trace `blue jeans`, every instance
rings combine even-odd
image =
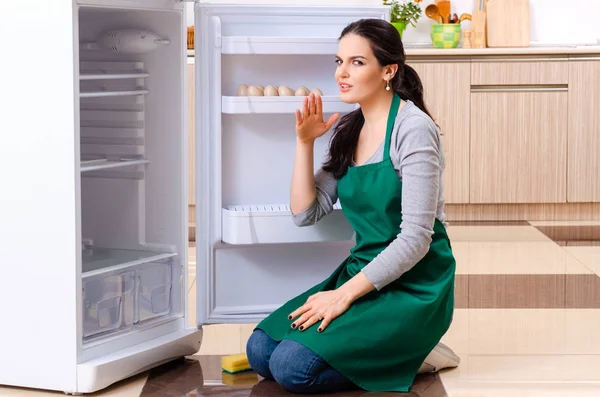
[[[297,342],[285,339],[281,342],[277,342],[270,338],[264,331],[257,329],[252,334],[248,341],[246,349],[249,363],[253,370],[265,379],[274,380],[290,392],[303,393],[323,393],[354,389],[359,389],[356,385],[343,376],[312,351]]]

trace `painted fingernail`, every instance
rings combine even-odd
[[[318,328],[318,332],[322,332],[322,329],[320,328]]]
[[[300,325],[299,330],[303,330],[304,328],[305,327],[301,326]]]
[[[292,315],[289,315],[288,318],[290,321],[292,319]]]
[[[292,328],[296,328],[296,324],[292,324],[291,326]]]

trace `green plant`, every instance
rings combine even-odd
[[[403,23],[406,25],[410,24],[415,28],[417,23],[422,14],[422,10],[419,4],[422,0],[384,0],[382,4],[391,6],[390,10],[391,18],[391,22],[398,22]]]

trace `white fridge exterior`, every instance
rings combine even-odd
[[[339,208],[317,225],[300,229],[292,222],[287,205],[294,146],[294,111],[301,103],[301,97],[248,97],[235,95],[239,84],[306,86],[323,90],[325,112],[344,112],[354,107],[339,102],[333,75],[337,37],[346,23],[363,17],[388,18],[388,7],[195,4],[197,257],[196,262],[197,328],[186,327],[188,307],[187,208],[186,47],[185,2],[174,0],[85,0],[54,2],[31,0],[26,8],[12,1],[0,4],[0,14],[8,16],[0,27],[5,40],[0,97],[5,111],[0,118],[2,186],[0,201],[0,256],[2,260],[0,298],[6,303],[0,341],[0,384],[87,394],[177,357],[197,353],[202,339],[202,324],[257,322],[283,302],[325,277],[344,258],[352,244],[352,233]],[[154,50],[130,54],[99,47],[97,37],[109,29],[147,29],[165,40]],[[317,142],[315,167],[321,162],[328,136]]]

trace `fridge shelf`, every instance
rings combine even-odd
[[[334,210],[314,225],[302,227],[295,226],[289,205],[240,205],[228,206],[222,209],[222,241],[229,244],[257,244],[280,243],[318,242],[331,241],[345,241],[353,239],[354,231],[344,216],[339,203],[334,206]]]
[[[277,54],[281,55],[292,54],[329,54],[333,55],[337,52],[338,39],[335,37],[281,37],[259,36],[224,36],[221,40],[221,54]]]
[[[91,246],[84,246],[82,252],[82,275],[84,279],[111,272],[116,272],[131,268],[142,264],[161,261],[178,255],[174,253],[137,250],[116,249],[101,247]]]
[[[104,80],[135,79],[146,78],[150,76],[150,74],[146,72],[141,71],[137,72],[124,72],[120,73],[112,71],[102,70],[96,71],[87,71],[84,73],[80,74],[80,80]]]
[[[138,90],[114,91],[98,91],[84,92],[80,92],[80,98],[90,98],[109,97],[130,96],[145,95],[149,93],[149,90],[143,89],[136,89]]]
[[[148,164],[150,160],[144,159],[132,159],[124,158],[117,160],[111,160],[104,158],[99,159],[82,160],[80,168],[82,173],[92,171],[106,170],[107,169],[119,168],[137,165]]]
[[[301,108],[304,96],[222,96],[222,112],[228,114],[294,114],[296,110]],[[323,113],[345,113],[356,109],[357,105],[353,104],[348,104],[341,101],[338,96],[322,96],[323,108]]]

